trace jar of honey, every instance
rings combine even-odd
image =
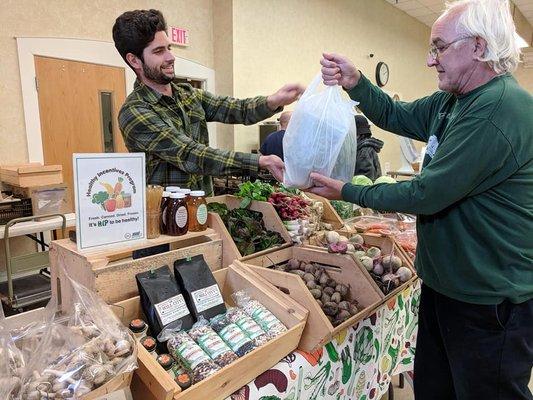
[[[163,234],[167,234],[166,223],[166,216],[170,199],[170,196],[171,192],[169,191],[164,191],[162,195],[162,197],[160,209],[161,216],[160,221],[160,233]]]
[[[188,230],[194,232],[203,231],[207,229],[207,204],[205,198],[205,191],[191,191],[189,199],[187,199],[188,219]]]
[[[166,224],[167,234],[173,236],[178,236],[186,234],[188,230],[188,215],[187,206],[185,200],[185,195],[182,193],[170,193],[170,200],[167,209]]]
[[[180,189],[180,187],[176,186],[167,186],[166,188],[165,186],[165,191],[170,192],[178,192]]]

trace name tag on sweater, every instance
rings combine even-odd
[[[431,158],[434,156],[439,144],[438,141],[437,137],[435,135],[431,135],[427,143],[426,154],[427,155]]]

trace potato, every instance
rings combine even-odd
[[[319,289],[315,288],[310,290],[311,293],[315,299],[320,299],[322,295],[322,291]]]
[[[323,305],[323,310],[326,315],[331,316],[335,316],[338,312],[338,306],[336,303],[332,302],[328,302]]]
[[[326,293],[323,291],[321,298],[322,303],[324,304],[330,302],[331,302],[331,296]]]
[[[324,271],[320,278],[319,277],[319,282],[322,286],[326,285],[328,281],[330,278],[328,274]]]
[[[359,311],[359,309],[357,305],[353,303],[350,305],[348,310],[352,316],[357,314]]]
[[[300,263],[299,261],[295,259],[290,259],[287,264],[289,269],[292,270],[298,270],[300,265]]]
[[[351,317],[350,313],[346,310],[340,310],[338,314],[337,315],[337,319],[345,321],[343,320],[345,320]]]
[[[307,281],[306,284],[307,288],[311,290],[312,289],[316,289],[317,287],[317,285],[314,280],[309,280],[311,281]]]
[[[348,290],[349,290],[348,286],[347,286],[343,284],[338,284],[335,289],[337,293],[338,291],[343,298],[348,294]]]
[[[303,279],[303,278],[305,274],[305,272],[301,270],[294,270],[290,271],[290,273],[297,275],[301,278]]]
[[[337,304],[342,301],[342,297],[340,293],[339,292],[335,292],[331,297],[331,301],[337,303]]]
[[[313,264],[307,263],[309,264],[306,264],[304,269],[306,273],[314,274],[316,268]]]
[[[340,301],[338,305],[339,309],[344,310],[349,310],[350,306],[350,303],[347,301]]]
[[[334,280],[330,278],[327,282],[326,284],[327,286],[332,288],[336,288],[337,284],[338,283]]]
[[[307,273],[304,274],[303,278],[306,282],[310,281],[314,281],[315,279],[313,274],[307,272]]]
[[[335,294],[335,289],[331,287],[328,286],[323,289],[324,293],[328,294],[329,296],[333,295],[334,292]]]

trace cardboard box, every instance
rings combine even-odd
[[[0,181],[13,185],[23,187],[29,187],[41,185],[51,185],[63,183],[62,169],[62,165],[42,165],[38,163],[29,163],[31,164],[11,165],[4,165],[0,167]]]

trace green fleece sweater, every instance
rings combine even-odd
[[[342,192],[343,199],[366,207],[417,214],[418,243],[416,265],[419,275],[428,286],[449,297],[466,302],[480,304],[496,304],[506,299],[518,304],[533,297],[533,97],[519,86],[511,75],[503,75],[464,95],[456,96],[442,91],[412,102],[396,102],[362,76],[358,85],[348,92],[351,98],[360,102],[360,107],[368,118],[381,128],[403,136],[427,142],[427,151],[421,173],[411,181],[370,186],[344,185]]]

